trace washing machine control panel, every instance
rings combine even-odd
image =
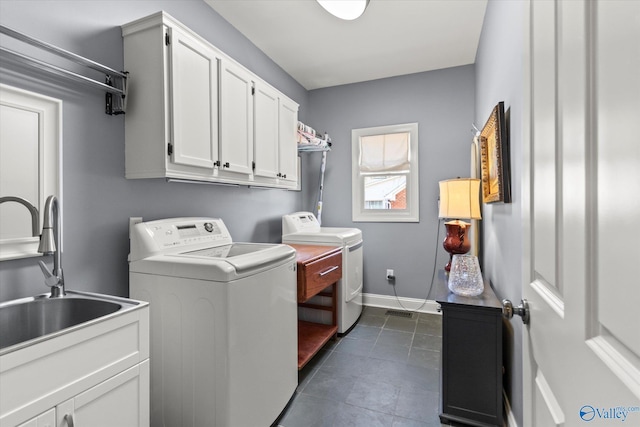
[[[313,232],[320,231],[320,225],[313,213],[307,212],[296,212],[296,213],[284,215],[282,219],[283,235],[299,232]]]
[[[172,248],[183,248],[187,250],[191,247],[197,247],[205,245],[209,247],[228,245],[232,243],[230,233],[221,219],[207,218],[184,218],[182,219],[174,219],[154,221],[143,223],[136,225],[136,239],[142,240],[142,247],[145,247],[152,252],[156,252]]]

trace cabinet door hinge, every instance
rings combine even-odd
[[[256,165],[255,161],[252,161],[252,170],[255,171]]]
[[[168,32],[166,33],[165,34],[165,43],[166,45],[170,45],[171,41],[170,43],[170,36]]]
[[[251,94],[254,95],[255,95],[255,87],[252,87],[252,91]]]
[[[168,147],[167,152],[169,156],[173,154],[173,145],[172,143],[168,143]]]

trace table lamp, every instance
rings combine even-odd
[[[445,267],[445,271],[450,271],[451,267],[451,262],[454,254],[466,254],[470,249],[471,243],[467,233],[471,224],[460,220],[465,219],[481,219],[479,200],[480,179],[460,178],[439,181],[440,195],[439,218],[449,219],[449,221],[445,222],[446,236],[443,242],[444,249],[450,254],[449,260]]]

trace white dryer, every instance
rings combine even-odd
[[[222,220],[209,218],[178,218],[136,224],[131,230],[130,283],[130,297],[150,302],[151,426],[212,427],[251,427],[272,425],[288,402],[297,388],[297,320],[295,251],[288,246],[276,244],[234,243]]]
[[[363,262],[363,242],[361,229],[355,228],[321,227],[316,217],[311,212],[298,212],[282,216],[282,222],[283,236],[282,234],[282,243],[339,246],[343,247],[343,277],[338,283],[338,308],[337,312],[338,328],[338,333],[344,334],[355,324],[362,312]]]

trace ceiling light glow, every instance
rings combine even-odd
[[[355,20],[363,14],[370,0],[316,0],[326,11],[339,18],[345,20]]]

